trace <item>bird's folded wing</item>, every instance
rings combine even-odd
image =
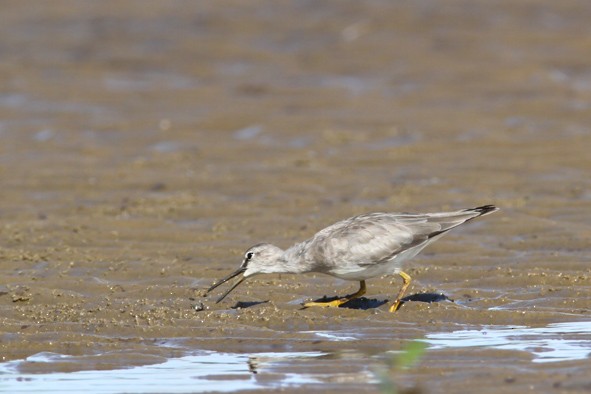
[[[428,241],[430,234],[442,231],[442,227],[439,223],[430,221],[423,215],[404,215],[401,220],[382,214],[368,214],[349,219],[335,224],[321,231],[312,239],[308,250],[316,261],[322,261],[329,265],[333,262],[353,262],[361,266],[377,264],[391,259],[399,253]]]

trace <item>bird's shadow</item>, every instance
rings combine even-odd
[[[364,297],[361,297],[354,299],[340,305],[339,308],[343,308],[365,310],[377,308],[389,302],[388,298],[384,300],[372,299]],[[412,301],[431,303],[445,301],[453,301],[444,294],[436,293],[419,293],[410,295],[402,299],[399,307],[403,305],[405,302]],[[321,303],[334,301],[341,298],[337,296],[335,297],[323,297],[313,301]],[[301,309],[308,309],[305,306]]]
[[[372,299],[364,297],[360,297],[349,301],[345,303],[340,305],[339,308],[357,309],[361,310],[365,310],[377,308],[387,303],[388,301],[387,299],[385,300]]]
[[[230,308],[232,309],[244,309],[269,302],[268,300],[264,301],[258,301],[244,302],[240,301],[236,302],[237,303]]]
[[[424,302],[429,303],[446,301],[455,302],[445,295],[441,293],[418,293],[416,294],[410,295],[402,299],[401,302],[412,301]]]
[[[354,299],[340,305],[339,308],[343,308],[363,310],[374,309],[379,307],[389,302],[389,299],[381,300],[372,298],[360,297],[355,299]],[[429,303],[445,301],[449,301],[453,302],[454,301],[442,293],[417,293],[406,297],[401,300],[401,305],[408,301],[412,301]],[[264,301],[251,301],[247,302],[239,301],[230,308],[232,309],[244,309],[270,302],[266,300]],[[323,297],[313,301],[315,302],[330,302],[338,299],[341,297],[336,296],[334,297]],[[305,306],[301,309],[308,309]]]

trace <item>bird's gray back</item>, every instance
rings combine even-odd
[[[362,267],[370,266],[391,260],[401,253],[416,248],[421,249],[432,240],[453,228],[478,215],[478,213],[463,211],[445,213],[425,214],[391,213],[373,213],[361,215],[340,221],[318,232],[314,237],[307,241],[307,258],[315,261],[317,267],[316,271],[328,273],[336,266],[342,267],[342,265],[348,263]]]

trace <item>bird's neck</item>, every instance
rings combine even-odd
[[[285,250],[280,259],[286,269],[286,273],[300,273],[309,272],[310,268],[308,263],[305,257],[306,246],[306,242],[302,242],[294,245],[289,248]]]

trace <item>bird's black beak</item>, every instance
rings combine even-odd
[[[244,273],[246,271],[246,267],[240,267],[239,269],[220,280],[215,283],[207,290],[206,294],[221,285],[239,275]],[[216,301],[216,304],[223,300],[226,296],[246,279],[243,275],[232,287],[219,297]]]

